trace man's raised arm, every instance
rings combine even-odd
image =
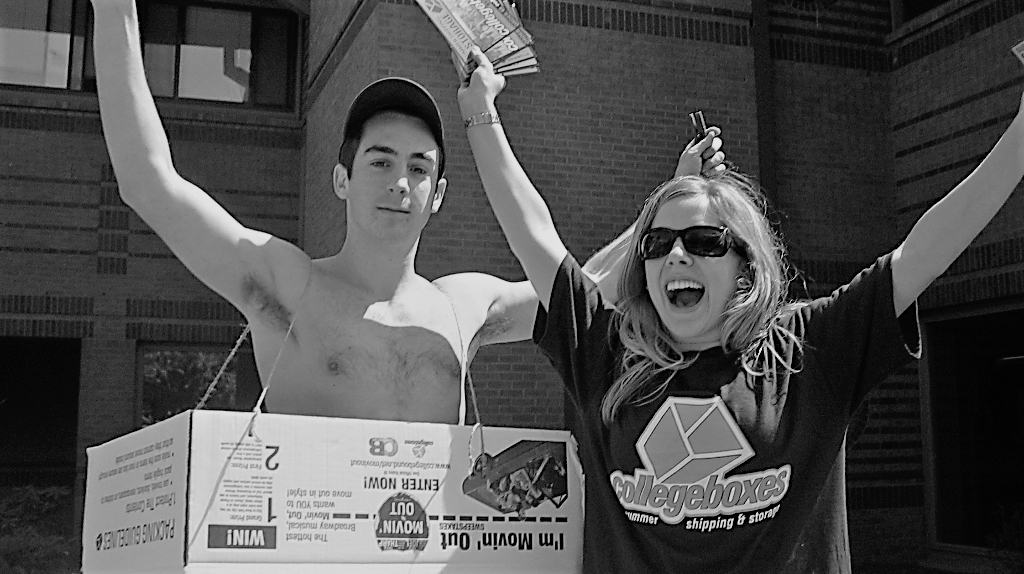
[[[542,305],[547,309],[556,273],[567,251],[554,225],[549,209],[516,158],[501,126],[491,120],[498,115],[493,101],[504,87],[504,78],[494,74],[492,65],[478,48],[474,48],[471,56],[475,61],[476,69],[459,90],[459,102],[463,117],[479,123],[468,127],[468,138],[487,197],[512,251],[520,262]]]
[[[122,199],[159,235],[187,268],[209,287],[223,296],[245,313],[261,310],[268,292],[278,293],[285,306],[300,293],[309,273],[309,260],[299,249],[267,234],[244,227],[207,194],[180,176],[174,167],[168,142],[144,74],[137,10],[133,0],[93,0],[95,19],[94,46],[99,99],[103,130]]]

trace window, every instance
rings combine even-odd
[[[0,485],[72,486],[74,480],[76,463],[82,340],[38,337],[0,337],[0,409]]]
[[[151,90],[155,97],[224,102],[248,106],[290,108],[294,107],[298,32],[298,20],[295,14],[282,10],[184,2],[147,2],[139,0],[140,28],[143,44],[144,67]],[[0,12],[0,84],[5,84],[90,92],[96,91],[92,47],[92,15],[88,0],[3,0]]]
[[[1024,551],[1024,501],[1014,494],[1018,490],[1019,476],[1011,471],[1024,448],[1024,381],[1024,334],[1019,327],[1024,319],[1024,309],[927,323],[927,394],[931,421],[932,481],[934,507],[929,509],[937,543],[987,549]]]
[[[901,4],[902,14],[900,21],[895,23],[897,26],[916,17],[926,13],[948,2],[950,0],[902,0]]]
[[[147,4],[143,16],[142,32],[145,70],[153,93],[158,96],[279,107],[290,106],[293,99],[296,18],[287,12],[271,10],[247,10],[214,6],[161,3]]]
[[[179,88],[179,97],[239,102],[247,101],[249,96],[249,80],[252,56],[250,37],[252,33],[252,15],[244,12],[193,7],[186,9],[185,41],[181,47],[181,58]]]
[[[92,27],[87,21],[87,0],[5,0],[0,15],[0,83],[61,89],[82,90],[88,83],[88,76],[91,72],[91,50],[87,50],[86,32]]]
[[[148,344],[140,347],[137,356],[141,392],[140,409],[140,422],[142,426],[147,426],[196,407],[206,392],[229,354],[229,348],[190,346],[167,344]],[[204,408],[223,410],[252,410],[261,390],[251,348],[242,347],[226,368]]]

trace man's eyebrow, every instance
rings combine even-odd
[[[398,155],[396,150],[392,148],[382,145],[371,145],[363,151],[364,155],[366,153],[376,152],[391,155]]]
[[[377,144],[379,145],[371,145],[362,152],[365,154],[374,152],[397,156],[399,152],[387,146]],[[436,163],[436,159],[426,154],[429,152],[416,152],[409,156],[413,159],[428,161],[432,164]]]
[[[411,155],[411,158],[414,159],[424,160],[429,162],[432,164],[436,163],[436,161],[432,156],[428,156],[426,152],[416,152]]]

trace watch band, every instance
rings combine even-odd
[[[468,129],[473,126],[488,124],[500,124],[500,118],[496,112],[482,112],[473,115],[464,120],[464,127]]]

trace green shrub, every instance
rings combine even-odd
[[[1024,574],[1024,503],[1018,502],[1015,506],[1003,505],[997,509],[998,526],[990,538],[989,542],[999,560],[1010,574]]]
[[[0,574],[64,574],[78,571],[79,551],[69,523],[73,504],[70,489],[63,487],[46,487],[23,486],[0,490]]]

